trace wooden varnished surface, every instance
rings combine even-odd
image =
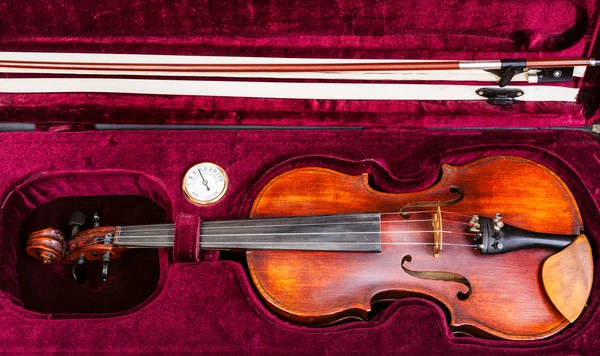
[[[593,281],[593,269],[587,266],[593,266],[593,259],[591,247],[585,235],[579,235],[568,247],[556,254],[548,258],[544,263],[542,271],[542,278],[544,286],[549,298],[557,308],[569,321],[574,322],[581,314],[585,306],[590,295]]]
[[[301,323],[326,324],[346,318],[365,318],[372,301],[412,295],[426,296],[443,304],[450,312],[452,330],[512,339],[535,339],[550,336],[569,324],[551,303],[544,291],[541,276],[543,261],[557,251],[538,249],[518,251],[500,255],[484,256],[469,247],[445,246],[437,259],[433,257],[431,245],[406,245],[389,243],[433,243],[433,232],[412,232],[432,230],[430,221],[406,223],[398,214],[382,216],[382,253],[297,252],[277,251],[249,251],[247,256],[251,277],[266,301],[277,313],[290,320]],[[464,190],[464,200],[443,208],[444,230],[457,232],[444,234],[444,243],[471,244],[472,238],[463,234],[469,217],[456,214],[477,214],[489,217],[500,211],[506,223],[534,231],[559,234],[578,235],[583,226],[576,202],[564,182],[548,169],[534,162],[514,157],[488,157],[460,167],[444,166],[441,181],[425,191],[402,194],[390,194],[375,191],[368,186],[367,176],[350,176],[323,168],[300,168],[285,173],[271,180],[259,194],[252,209],[251,217],[293,216],[361,212],[396,212],[406,205],[414,202],[451,200],[457,196],[449,190],[454,187]],[[469,280],[472,286],[472,295],[463,302],[455,294],[468,290],[462,283],[421,279],[409,275],[401,268],[401,259],[408,255],[413,259],[404,266],[414,271],[440,271],[460,274]],[[418,215],[412,214],[411,220],[423,219]]]

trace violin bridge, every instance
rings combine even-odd
[[[443,242],[442,227],[442,220],[441,209],[438,205],[436,212],[433,217],[432,221],[433,229],[433,236],[434,240],[433,251],[433,256],[437,258],[442,250],[443,249],[442,240]]]

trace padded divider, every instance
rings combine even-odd
[[[201,220],[197,215],[181,213],[177,215],[175,222],[175,234],[173,252],[173,258],[175,262],[190,262],[199,261],[200,243],[200,226]]]

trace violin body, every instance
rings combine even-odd
[[[505,222],[523,229],[554,234],[579,235],[583,229],[582,219],[574,197],[566,185],[554,172],[535,162],[515,157],[498,156],[486,158],[458,167],[444,165],[441,177],[435,185],[424,191],[396,194],[379,192],[369,186],[367,175],[351,176],[323,168],[302,168],[291,170],[272,179],[257,196],[250,214],[251,218],[371,212],[394,213],[381,215],[381,253],[370,254],[351,252],[276,251],[256,250],[247,252],[247,260],[251,277],[266,303],[280,316],[297,323],[316,325],[330,324],[346,319],[365,319],[374,302],[412,296],[423,297],[437,302],[448,310],[452,332],[510,339],[539,339],[555,334],[568,325],[569,321],[550,300],[542,280],[543,263],[557,251],[537,248],[485,256],[471,247],[448,246],[435,258],[432,253],[431,222],[420,218],[418,213],[399,214],[407,211],[432,210],[424,206],[442,206],[446,218],[455,217],[456,222],[445,223],[444,230],[464,230],[465,216],[474,212],[484,216],[493,216],[497,212],[503,212]],[[454,281],[427,279],[439,272],[459,275],[467,279],[473,292],[464,301],[458,297],[467,290],[466,284]],[[473,241],[471,236],[451,233],[444,236],[444,243],[468,244]],[[573,262],[593,265],[589,243],[585,240],[583,261]],[[588,296],[592,280],[586,285]],[[463,193],[462,199],[456,199],[459,191]]]

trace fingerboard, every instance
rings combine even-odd
[[[200,229],[201,249],[232,250],[295,250],[318,251],[375,252],[381,252],[380,225],[381,221],[379,213],[367,213],[301,217],[262,219],[250,219],[203,222]],[[128,226],[118,227],[115,241],[115,245],[133,247],[173,247],[175,224],[162,224],[157,225]]]

